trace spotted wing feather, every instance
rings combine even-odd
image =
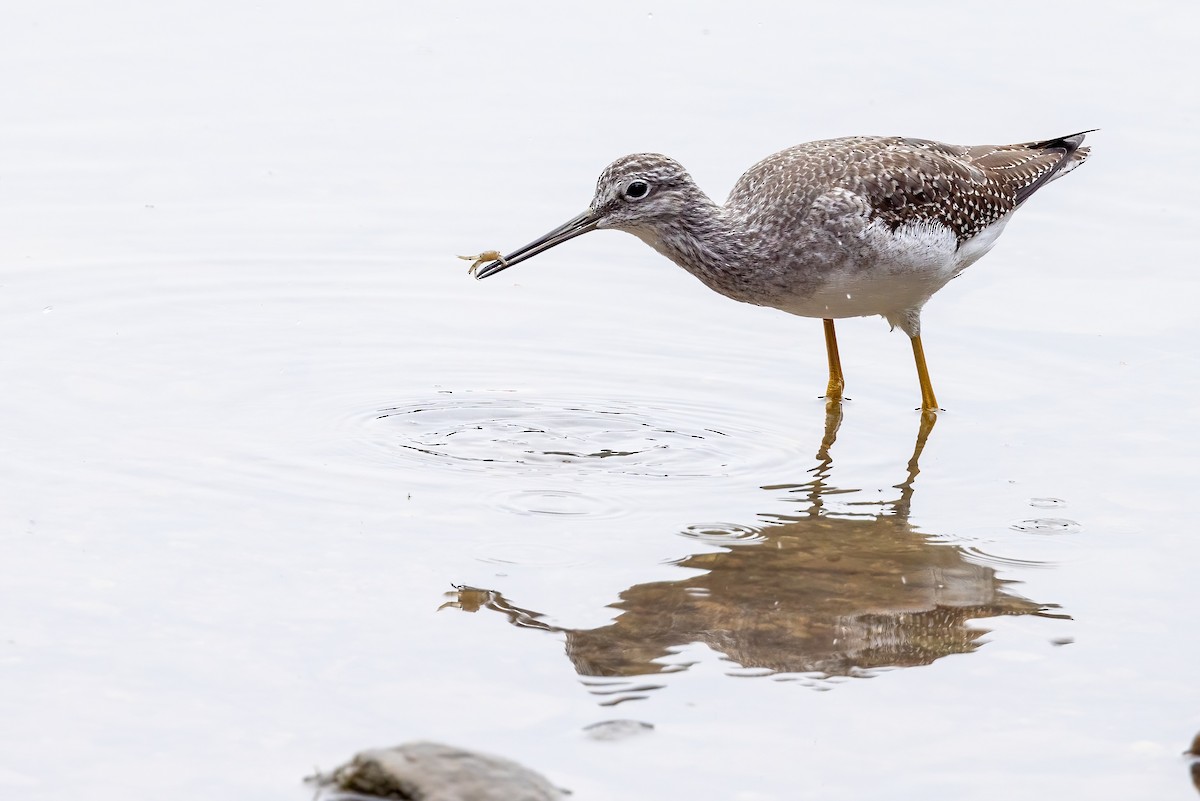
[[[812,142],[782,151],[752,167],[736,185],[727,203],[744,208],[749,219],[779,219],[781,214],[804,216],[820,196],[835,190],[846,190],[864,198],[874,215],[894,229],[910,223],[930,223],[949,227],[961,244],[1016,208],[1044,184],[1079,165],[1089,153],[1082,145],[1083,133],[1057,139],[1010,145],[961,147],[919,139],[895,137],[856,137]]]

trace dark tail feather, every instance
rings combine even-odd
[[[1088,153],[1088,148],[1081,148],[1085,135],[1099,129],[1091,129],[1085,131],[1058,138],[1028,144],[1024,146],[1032,150],[1050,151],[1061,150],[1062,156],[1056,166],[1029,185],[1015,193],[1016,204],[1019,205],[1045,184],[1081,163]]]

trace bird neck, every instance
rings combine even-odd
[[[643,241],[712,288],[724,294],[729,294],[727,285],[733,276],[730,272],[739,264],[746,264],[751,250],[744,227],[737,225],[723,208],[714,203],[706,196],[701,194],[686,206],[686,212],[657,222],[654,226],[632,231]]]

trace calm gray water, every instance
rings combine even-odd
[[[280,3],[138,3],[113,8],[78,2],[10,6],[0,36],[0,728],[0,790],[21,799],[308,799],[301,777],[367,748],[425,737],[502,754],[541,770],[581,801],[606,799],[1195,798],[1182,752],[1200,728],[1195,452],[1199,446],[1194,177],[1197,173],[1194,17],[1177,4],[1091,5],[1085,15],[1033,5],[841,4],[829,7],[706,4],[685,10],[614,2],[586,7]],[[656,150],[676,156],[716,198],[761,156],[803,140],[857,133],[898,133],[956,142],[1023,141],[1098,127],[1091,161],[1029,202],[992,253],[929,303],[923,336],[944,415],[923,433],[908,342],[875,318],[840,325],[849,404],[827,432],[821,324],[725,300],[626,235],[595,233],[482,283],[454,255],[517,247],[584,209],[600,168],[626,151]],[[599,742],[585,728],[618,717],[654,726],[635,737]]]

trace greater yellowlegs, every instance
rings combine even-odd
[[[839,318],[880,315],[910,336],[920,384],[923,411],[939,409],[927,370],[920,335],[920,310],[934,293],[990,249],[1015,210],[1044,185],[1084,162],[1090,149],[1081,146],[1087,131],[1055,139],[1010,145],[958,146],[914,138],[861,136],[811,142],[783,150],[752,166],[737,182],[724,205],[715,204],[676,161],[659,154],[632,154],[614,161],[600,175],[593,200],[585,212],[529,244],[478,269],[476,276],[483,279],[583,233],[607,227],[632,233],[716,291],[734,299],[824,321],[829,373],[826,398],[840,400],[844,386],[833,321]]]

